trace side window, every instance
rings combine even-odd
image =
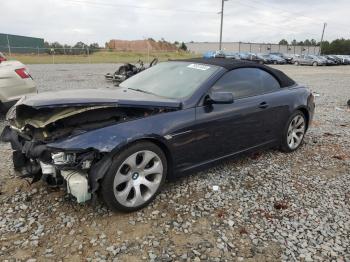
[[[280,85],[276,79],[271,75],[265,71],[257,68],[240,68],[228,72],[218,80],[212,88],[213,91],[232,92],[235,99],[258,95],[274,91],[280,89]]]

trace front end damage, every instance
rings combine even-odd
[[[112,161],[110,152],[105,152],[85,144],[82,148],[68,149],[54,147],[58,142],[73,137],[77,137],[90,131],[149,116],[174,110],[174,108],[146,106],[118,106],[114,104],[81,105],[49,106],[33,107],[20,102],[9,111],[7,117],[10,125],[5,127],[0,139],[5,142],[10,142],[13,150],[13,161],[14,169],[20,172],[22,178],[31,178],[33,183],[42,180],[55,187],[66,187],[68,193],[72,194],[79,204],[89,200],[99,187],[99,181],[107,171]]]
[[[64,186],[67,188],[67,192],[76,197],[78,203],[84,202],[91,199],[91,195],[89,177],[89,172],[92,166],[102,158],[102,154],[94,150],[84,151],[58,151],[57,149],[51,148],[44,142],[31,139],[14,128],[6,126],[1,136],[1,140],[5,142],[10,142],[13,150],[13,165],[15,170],[21,173],[21,178],[31,178],[33,183],[41,180],[46,182],[51,186],[57,187]]]

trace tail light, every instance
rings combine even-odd
[[[22,79],[31,78],[31,76],[27,71],[25,68],[19,68],[21,69],[16,69],[15,71]]]

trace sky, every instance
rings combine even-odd
[[[130,0],[126,1],[116,0],[33,0],[29,1],[17,0],[0,0],[0,33],[16,34],[43,38],[49,42],[57,41],[63,44],[74,44],[79,41],[86,43],[96,42],[102,45],[111,39],[137,40],[151,37],[156,40],[163,38],[168,41],[177,41],[181,42],[200,41],[216,42],[219,38],[221,0]],[[350,0],[229,0],[225,1],[223,35],[223,42],[234,41],[274,43],[282,39],[293,40],[315,39],[320,41],[323,23],[327,23],[325,34],[325,40],[332,40],[343,37],[350,38]]]

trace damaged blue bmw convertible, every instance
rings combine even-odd
[[[108,89],[74,90],[42,93],[22,98],[7,114],[8,125],[4,130],[1,136],[2,141],[11,143],[13,150],[13,162],[15,170],[20,171],[23,177],[31,177],[33,181],[43,180],[54,186],[62,186],[81,203],[99,195],[113,211],[135,211],[148,205],[160,191],[166,179],[172,179],[220,160],[264,148],[278,147],[285,152],[294,151],[301,146],[304,136],[312,120],[314,111],[314,97],[308,89],[299,85],[279,70],[248,61],[236,61],[215,59],[195,59],[163,62],[136,75],[121,83],[118,89]]]

